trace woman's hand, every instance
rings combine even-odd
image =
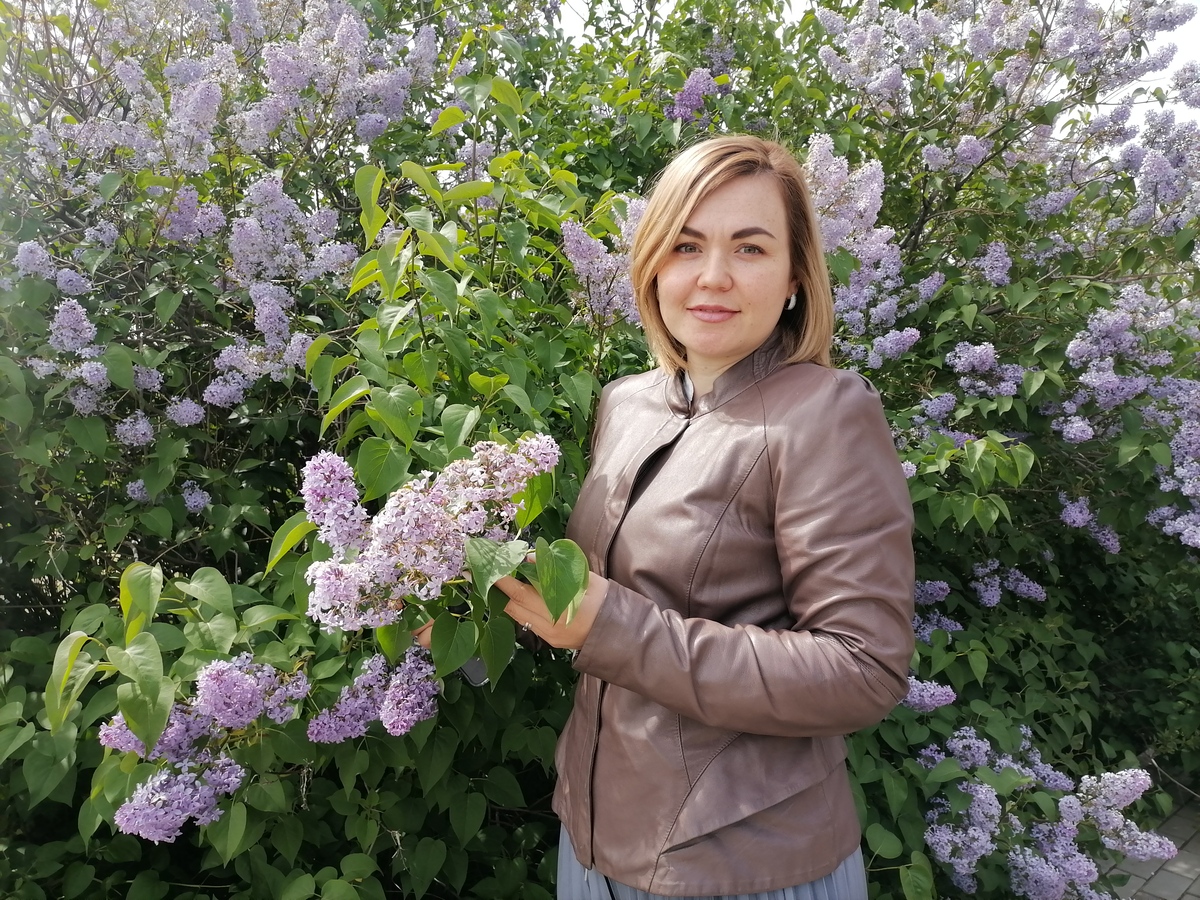
[[[587,589],[573,618],[568,623],[565,616],[555,624],[541,595],[534,587],[511,576],[500,579],[495,585],[511,598],[505,611],[522,627],[528,624],[530,630],[554,647],[579,650],[588,634],[607,593],[608,580],[591,571]],[[424,648],[431,649],[433,623],[431,619],[413,631],[413,639]]]
[[[536,588],[511,576],[499,579],[495,585],[511,598],[505,609],[506,613],[516,621],[519,627],[527,628],[554,647],[577,650],[582,647],[604,601],[608,587],[608,580],[590,571],[588,586],[573,617],[568,622],[565,614],[555,623],[542,597]]]

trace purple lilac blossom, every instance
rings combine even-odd
[[[18,275],[23,276],[34,275],[47,280],[54,280],[57,268],[51,256],[41,245],[34,241],[26,241],[19,244],[15,260]]]
[[[143,503],[149,502],[150,497],[143,479],[137,479],[126,484],[126,492],[128,497],[133,501]]]
[[[199,487],[195,481],[189,480],[183,483],[181,490],[182,497],[186,510],[190,513],[196,513],[201,511],[211,503],[211,495]]]
[[[137,447],[145,446],[154,440],[154,429],[144,411],[139,410],[117,423],[115,430],[115,435],[118,441],[128,446]]]
[[[362,549],[366,535],[367,512],[360,504],[353,471],[347,462],[339,456],[329,451],[321,451],[304,466],[301,492],[308,519],[318,526],[318,537],[332,548],[337,561],[344,559],[348,552]]]
[[[867,363],[867,368],[879,368],[885,360],[898,358],[908,351],[920,338],[920,332],[915,328],[910,327],[902,330],[894,330],[876,338],[869,353]]]
[[[905,478],[911,478],[916,475],[918,470],[916,464],[907,460],[901,461],[901,468]]]
[[[435,699],[438,692],[437,683],[434,679],[434,668],[429,653],[422,648],[414,645],[407,651],[403,660],[392,675],[379,710],[379,717],[384,727],[390,734],[398,736],[406,734],[419,722],[433,717],[437,710]]]
[[[954,703],[957,698],[955,691],[951,687],[932,682],[923,682],[911,675],[908,677],[909,691],[902,703],[907,706],[919,712],[930,712],[940,707]]]
[[[198,675],[193,705],[198,712],[211,717],[220,727],[234,730],[244,728],[261,715],[264,709],[264,699],[256,677],[236,662],[217,660],[205,666]]]
[[[110,382],[106,365],[100,361],[90,360],[84,362],[65,373],[72,377],[78,378],[85,384],[98,390],[102,390],[108,387]]]
[[[683,87],[674,97],[672,105],[664,112],[668,119],[692,121],[698,117],[705,104],[705,97],[718,93],[718,88],[709,69],[700,67],[695,69],[689,74]]]
[[[1009,273],[1012,263],[1005,246],[1002,242],[993,242],[988,244],[982,257],[976,259],[976,265],[989,283],[998,288],[1007,285],[1010,280]]]
[[[60,268],[55,275],[55,283],[61,293],[68,296],[78,296],[90,292],[93,288],[92,282],[84,276],[69,268]]]
[[[917,639],[924,643],[930,643],[935,630],[941,630],[952,633],[962,630],[963,626],[958,622],[935,610],[927,613],[914,615],[912,626]]]
[[[562,223],[563,249],[583,290],[574,296],[577,306],[586,311],[598,325],[609,325],[619,316],[635,323],[639,321],[632,285],[629,276],[629,251],[636,225],[645,206],[644,201],[630,201],[628,217],[632,222],[618,241],[617,249],[610,253],[602,241],[592,236],[578,223],[570,219]]]
[[[472,458],[453,461],[437,476],[425,471],[394,492],[370,523],[363,550],[350,562],[327,560],[311,564],[305,577],[313,587],[308,609],[309,615],[328,629],[354,630],[365,626],[378,627],[396,620],[407,596],[428,600],[438,597],[446,581],[462,575],[466,539],[474,534],[505,540],[520,507],[513,499],[533,476],[552,470],[559,458],[558,446],[545,434],[519,440],[514,448],[487,441],[474,445]]]
[[[55,362],[35,357],[31,357],[25,360],[25,365],[39,378],[44,378],[59,371],[59,366]]]
[[[945,600],[949,595],[951,587],[944,581],[917,581],[915,585],[915,604],[921,606],[927,606]]]
[[[920,300],[927,301],[933,297],[941,287],[945,284],[946,278],[944,274],[940,272],[935,272],[920,281],[915,286]]]
[[[1059,492],[1059,500],[1063,507],[1060,516],[1062,522],[1070,527],[1079,528],[1088,526],[1094,520],[1094,514],[1091,512],[1087,498],[1083,497],[1071,501],[1066,494]]]
[[[1031,580],[1018,569],[1009,567],[1002,578],[1004,587],[1016,596],[1041,602],[1046,600],[1046,592],[1044,588]]]
[[[67,392],[67,398],[72,404],[79,415],[89,416],[95,413],[100,409],[101,394],[94,389],[83,385],[76,385]]]
[[[160,390],[164,380],[163,374],[155,368],[146,367],[139,365],[134,365],[134,384],[136,388],[145,391],[156,391]]]
[[[239,371],[229,371],[214,378],[203,391],[202,398],[206,403],[223,408],[231,408],[243,401],[247,389],[252,381]]]
[[[388,665],[385,657],[380,653],[367,660],[360,675],[354,679],[352,684],[342,689],[334,705],[317,713],[309,722],[307,728],[308,739],[316,743],[338,743],[365,735],[371,722],[379,719],[380,711],[388,686]]]
[[[88,318],[85,309],[76,300],[67,300],[60,303],[56,311],[54,319],[50,327],[49,344],[55,349],[61,352],[69,352],[78,351],[89,345],[96,338],[97,328]]]
[[[175,424],[183,427],[196,425],[204,421],[205,415],[204,408],[199,404],[188,398],[177,398],[170,403],[165,410],[165,414],[169,420]]]
[[[958,396],[953,393],[945,393],[935,397],[922,400],[921,405],[925,416],[931,421],[940,423],[946,420],[950,414],[954,412],[958,405]]]

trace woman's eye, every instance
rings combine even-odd
[[[698,248],[696,244],[692,243],[680,243],[674,248],[676,253],[693,253],[698,252]]]
[[[753,254],[760,254],[764,252],[761,247],[754,245],[746,245],[739,249],[741,252]]]

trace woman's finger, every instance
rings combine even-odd
[[[432,630],[434,622],[431,620],[413,631],[413,637],[419,645],[427,649],[431,649],[432,637]]]

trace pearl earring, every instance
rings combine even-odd
[[[788,299],[785,309],[790,311],[795,309],[797,304],[798,297],[798,293],[793,293]]]

